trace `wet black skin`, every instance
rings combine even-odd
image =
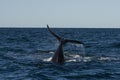
[[[67,43],[68,42],[78,44],[84,44],[82,42],[75,40],[70,40],[62,38],[54,33],[54,32],[51,31],[48,25],[47,26],[47,27],[50,33],[55,37],[57,37],[55,38],[59,41],[59,45],[54,55],[51,60],[54,64],[55,63],[63,64],[65,60],[64,59],[63,49],[63,45]]]

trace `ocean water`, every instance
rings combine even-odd
[[[62,37],[69,39],[75,39],[84,42],[84,45],[65,44],[64,48],[64,55],[66,60],[64,64],[63,65],[55,64],[51,63],[50,60],[58,46],[58,42],[49,32],[46,28],[0,28],[0,80],[119,80],[120,78],[120,29],[97,29],[93,28],[89,29],[77,28],[79,29],[73,28],[66,28],[68,29],[62,28],[52,28],[52,30]]]

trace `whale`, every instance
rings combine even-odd
[[[62,37],[61,37],[53,32],[49,27],[49,25],[47,25],[47,28],[50,33],[59,41],[59,45],[53,56],[51,60],[51,62],[55,63],[62,64],[65,62],[63,51],[63,46],[67,43],[81,44],[85,44],[83,42],[76,40],[66,39]]]

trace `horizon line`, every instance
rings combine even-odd
[[[46,27],[42,27],[30,26],[16,26],[18,27],[14,26],[0,26],[0,28],[48,28]],[[116,28],[120,29],[120,27],[50,27],[53,28]]]

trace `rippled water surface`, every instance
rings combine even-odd
[[[52,30],[61,36],[68,39],[75,39],[84,42],[84,45],[80,45],[66,44],[64,47],[65,64],[62,65],[56,64],[51,63],[50,60],[54,53],[58,45],[58,43],[56,39],[49,33],[47,29],[43,28],[33,29],[22,28],[18,29],[12,28],[11,29],[7,28],[1,28],[0,31],[0,80],[119,80],[120,78],[120,29],[74,29],[68,28],[70,29],[56,28],[58,29],[53,28]]]

